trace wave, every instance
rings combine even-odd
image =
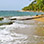
[[[38,36],[37,35],[33,35],[33,33],[35,30],[34,31],[35,27],[37,27],[38,26],[38,24],[42,24],[41,22],[37,22],[33,20],[25,20],[23,21],[23,20],[14,20],[13,24],[10,25],[2,25],[0,26],[0,44],[27,44],[30,43],[31,44],[31,43],[35,43],[35,44],[41,40],[43,41],[42,39],[44,38],[44,37]],[[9,18],[6,18],[3,20],[4,22],[9,22]],[[20,32],[20,29],[23,33],[18,33],[15,30],[19,30],[19,32]],[[41,25],[42,27],[43,25]],[[24,30],[24,32],[22,30]],[[42,39],[39,38],[42,38]],[[25,34],[25,33],[27,33]],[[11,20],[12,21],[12,20]],[[24,33],[24,34],[23,34]],[[29,34],[29,35],[28,35]]]
[[[15,29],[16,28],[20,28],[18,27],[22,28],[27,26],[23,25],[21,26],[20,24],[14,23],[10,25],[4,25],[0,26],[0,43],[3,44],[12,44],[12,43],[16,44],[20,43],[19,44],[27,41],[25,41],[28,37],[28,36],[23,34],[19,34],[15,32],[13,33],[9,30],[12,30],[14,28]],[[14,43],[14,41],[15,41],[15,42]]]

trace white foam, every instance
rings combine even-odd
[[[13,16],[15,17],[11,17],[10,19],[14,19],[14,18],[18,19],[22,19],[31,18],[34,16]]]
[[[21,26],[20,24],[13,23],[12,25],[6,25],[0,26],[0,43],[5,44],[13,44],[11,43],[15,44],[19,44],[17,43],[21,44],[23,40],[24,41],[29,37],[26,35],[22,34],[18,34],[14,32],[15,33],[10,32],[10,30],[11,30],[15,27],[16,28],[20,27],[21,28],[26,26],[24,25]],[[16,40],[13,42],[11,41]],[[3,27],[3,31],[2,29]]]
[[[10,25],[4,25],[0,26],[0,28],[4,28],[4,26],[7,30],[8,29],[11,28],[9,29],[18,28],[24,28],[29,26],[27,25],[22,24],[14,23]]]
[[[13,28],[15,31],[15,28],[19,29],[23,28],[32,27],[32,25],[21,24],[16,22],[10,25],[4,25],[0,26],[0,43],[5,44],[23,44],[27,42],[28,36],[23,34],[21,34],[14,32],[14,33],[9,30],[12,30],[13,32]],[[23,22],[22,20],[21,22]],[[6,19],[5,18],[5,20],[6,20]],[[13,43],[13,41],[14,41],[14,42]]]
[[[0,33],[0,42],[2,43],[6,42],[5,43],[15,40],[16,42],[14,43],[18,42],[19,44],[18,40],[19,41],[22,40],[20,41],[27,39],[29,37],[26,35],[14,33],[10,33],[12,32],[5,30],[1,30]],[[17,39],[18,41],[16,41]]]

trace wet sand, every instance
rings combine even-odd
[[[15,20],[13,24],[9,25],[0,26],[0,43],[3,44],[44,44],[44,22],[42,22],[37,20],[31,19],[33,20]],[[37,15],[37,17],[38,17],[38,16]]]
[[[28,36],[27,41],[28,39],[27,43],[23,43],[26,44],[44,44],[44,22],[37,21],[31,20],[26,20],[28,21],[23,21],[24,23],[22,24],[27,25],[25,28],[20,28],[20,27],[15,29],[16,30],[11,30],[11,32],[14,32],[26,35]],[[21,23],[22,26],[21,27],[23,26]],[[27,22],[28,22],[28,23],[27,24]]]

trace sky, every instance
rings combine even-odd
[[[26,6],[27,6],[33,1],[25,0],[0,0],[0,10],[20,10]]]

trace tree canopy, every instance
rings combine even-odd
[[[30,4],[29,5],[29,6],[23,8],[22,10],[28,11],[32,10],[37,11],[44,11],[44,0],[35,0]]]

